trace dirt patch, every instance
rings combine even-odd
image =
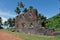
[[[10,34],[5,32],[2,30],[0,30],[0,40],[24,40],[21,38],[19,38],[15,35]]]

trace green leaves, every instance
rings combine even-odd
[[[0,16],[0,29],[3,29],[2,24],[2,18]]]
[[[19,8],[20,7],[16,7],[15,12],[18,14],[21,12]]]
[[[24,8],[23,12],[27,12],[29,10],[26,8]]]
[[[24,6],[23,2],[18,2],[18,5],[20,8],[24,8]]]
[[[24,8],[23,2],[18,2],[18,6],[16,7],[15,12],[18,14],[20,14],[22,10],[22,8]]]
[[[58,15],[51,17],[53,18],[48,19],[48,23],[46,23],[46,27],[53,28],[56,30],[58,30],[59,29],[60,31],[60,14],[56,14]]]
[[[45,20],[47,20],[45,16],[40,14],[38,14],[37,17],[37,22],[38,20],[40,24],[41,24],[44,28],[47,21]]]
[[[4,23],[10,26],[11,27],[15,26],[15,18],[11,19],[13,18],[10,18]]]

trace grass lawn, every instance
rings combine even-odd
[[[60,40],[60,36],[49,36],[39,35],[27,34],[15,32],[11,32],[7,30],[4,30],[9,33],[14,34],[19,37],[23,38],[25,40]]]

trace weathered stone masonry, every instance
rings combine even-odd
[[[34,9],[31,10],[22,14],[18,14],[15,19],[15,29],[16,27],[15,31],[26,33],[31,34],[40,34],[49,35],[53,35],[54,31],[54,30],[49,28],[41,27],[41,23],[40,25],[39,22],[37,20],[37,11]]]
[[[35,17],[37,17],[37,13],[35,9],[32,10],[22,14],[20,14],[17,16],[16,17],[15,24],[16,30],[20,31],[18,32],[30,33],[35,33],[34,26],[35,26],[35,22],[37,18]]]

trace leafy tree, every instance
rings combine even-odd
[[[5,20],[4,25],[8,25],[8,22],[6,21]]]
[[[23,2],[18,2],[18,5],[20,8],[24,8],[24,6]]]
[[[13,26],[15,26],[15,18],[13,18],[12,21]]]
[[[1,27],[2,23],[2,18],[0,16],[0,29],[3,29],[2,25]]]
[[[45,25],[47,21],[46,17],[40,14],[38,14],[37,17],[37,22],[38,20],[40,24],[44,27],[47,26]]]
[[[33,6],[29,6],[29,10],[32,10],[33,8]]]
[[[7,22],[10,26],[11,27],[15,26],[15,18],[9,18]]]
[[[19,14],[22,12],[22,8],[24,8],[24,6],[23,2],[18,2],[18,7],[16,7],[15,11],[18,15]]]
[[[13,26],[12,21],[12,19],[10,17],[8,20],[9,27],[12,27]]]
[[[15,13],[16,12],[18,14],[21,12],[19,8],[20,7],[16,7]]]
[[[29,10],[26,8],[24,8],[23,12],[27,12]]]
[[[48,23],[46,23],[46,27],[50,28],[54,28],[56,30],[60,30],[60,13],[48,19]]]

